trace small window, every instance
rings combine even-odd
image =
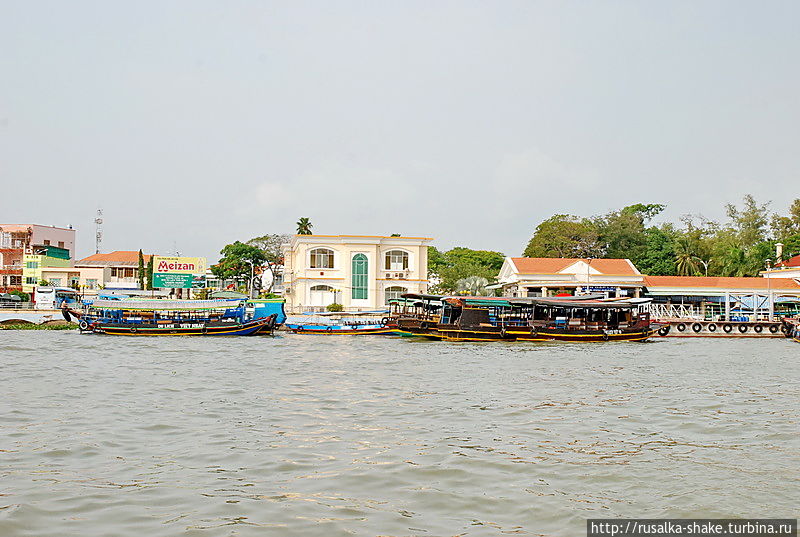
[[[51,244],[50,240],[45,240],[43,241],[45,246],[49,246]]]
[[[326,248],[318,248],[310,251],[310,268],[332,269],[334,266],[334,251]]]
[[[389,287],[385,289],[385,304],[389,305],[389,301],[395,299],[400,299],[401,295],[408,292],[406,288],[398,286],[392,286],[394,287]]]
[[[325,285],[315,285],[310,288],[310,291],[333,292],[333,288],[329,286]]]
[[[409,265],[409,256],[407,252],[398,250],[387,251],[385,255],[385,270],[407,270]]]
[[[63,249],[64,247],[64,243],[63,241],[59,241],[58,243],[58,247]]]

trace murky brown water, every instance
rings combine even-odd
[[[120,338],[53,332],[5,332],[0,332],[0,536],[163,536],[510,535],[583,535],[586,517],[795,517],[800,500],[800,345],[784,340],[657,340],[650,343],[586,344],[453,344],[379,337],[335,337],[292,335],[274,338]]]

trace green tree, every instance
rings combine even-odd
[[[29,302],[30,300],[30,295],[27,293],[17,290],[12,290],[7,293],[9,294],[19,296],[22,302]]]
[[[310,235],[312,234],[311,230],[313,226],[310,221],[310,219],[305,217],[301,217],[296,224],[297,228],[297,235]]]
[[[495,281],[505,256],[499,252],[480,250],[474,250],[463,247],[457,247],[443,253],[433,247],[429,247],[428,256],[429,278],[438,283],[432,287],[431,291],[445,293],[457,293],[459,288],[459,281],[475,277],[484,279],[488,282]]]
[[[671,224],[667,224],[661,227],[650,227],[644,230],[644,248],[640,255],[631,261],[643,274],[654,275],[674,275],[676,271],[676,256],[675,245],[677,233]]]
[[[588,219],[582,219],[572,215],[557,214],[539,224],[523,253],[527,257],[602,257],[604,252],[599,239],[599,233],[596,224]]]
[[[788,237],[783,240],[784,247],[783,252],[783,259],[785,260],[790,258],[796,255],[800,255],[800,233],[793,235]]]
[[[773,236],[778,240],[785,243],[788,238],[792,236],[800,233],[800,199],[795,199],[791,205],[787,216],[782,216],[776,213],[772,215],[771,225]]]
[[[272,289],[277,276],[277,268],[283,265],[284,262],[282,249],[282,245],[290,241],[291,237],[285,234],[269,234],[251,239],[245,243],[258,248],[263,252],[266,265],[272,276],[272,281],[266,292],[270,292]]]
[[[146,278],[145,285],[146,290],[153,290],[153,282],[154,262],[154,258],[153,254],[150,254],[147,263],[145,275]]]
[[[746,251],[746,250],[767,239],[769,218],[768,203],[760,204],[755,200],[753,196],[748,194],[743,199],[743,206],[741,209],[732,204],[726,204],[726,212],[729,219],[729,227],[735,234],[739,247]]]
[[[138,275],[139,289],[144,291],[145,287],[145,266],[143,254],[141,248],[138,253]]]
[[[612,258],[627,258],[633,260],[641,259],[646,255],[648,238],[645,232],[646,225],[651,219],[664,210],[665,206],[660,204],[640,204],[629,205],[618,211],[610,213],[603,217],[596,219],[596,225],[599,232],[600,242],[605,245],[605,257]]]
[[[250,282],[251,264],[253,272],[265,263],[266,257],[263,251],[258,247],[238,241],[227,245],[219,252],[222,256],[216,265],[212,266],[211,270],[214,275],[221,278],[239,278],[244,279]]]

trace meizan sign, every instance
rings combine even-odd
[[[192,257],[170,257],[154,256],[153,261],[153,288],[191,288],[195,275],[204,275],[206,271],[206,258]]]

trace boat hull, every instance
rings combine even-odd
[[[315,335],[402,335],[402,332],[396,328],[382,325],[328,325],[306,324],[298,324],[286,323],[285,327],[295,333]]]
[[[439,325],[439,332],[442,338],[449,341],[531,341],[535,342],[554,341],[585,342],[632,341],[644,341],[656,334],[658,327],[654,326],[632,329],[585,331],[550,328],[543,328],[533,331],[510,328],[506,330],[495,327],[462,328],[444,325]]]
[[[108,335],[139,336],[248,336],[271,333],[274,327],[274,318],[270,317],[242,323],[212,323],[208,322],[192,323],[165,323],[157,325],[143,323],[139,324],[123,323],[97,323],[90,327],[92,332]]]

